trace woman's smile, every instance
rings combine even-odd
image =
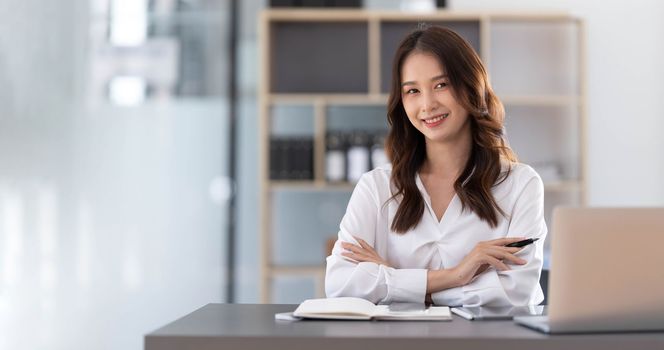
[[[435,127],[441,124],[449,117],[449,113],[446,113],[438,115],[428,118],[423,119],[424,124],[428,127],[431,128]]]

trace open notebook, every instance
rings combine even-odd
[[[360,298],[347,297],[335,298],[309,299],[302,302],[292,314],[295,319],[320,319],[343,320],[378,320],[421,321],[447,321],[451,320],[451,315],[449,307],[443,306],[430,306],[428,307],[423,304],[398,303],[390,305],[376,305],[371,302]],[[286,319],[284,315],[280,318],[278,313],[276,319]]]

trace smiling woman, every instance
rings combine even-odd
[[[468,43],[452,30],[436,26],[427,26],[414,31],[403,40],[397,50],[393,64],[391,90],[388,105],[388,120],[390,127],[386,148],[392,165],[378,168],[365,174],[356,186],[341,224],[337,243],[327,260],[326,291],[328,297],[347,296],[362,297],[377,303],[429,301],[446,305],[519,305],[538,304],[543,298],[538,281],[542,266],[543,244],[547,231],[543,216],[543,184],[537,173],[527,165],[518,163],[503,134],[504,108],[491,89],[486,71],[479,57]],[[506,245],[525,238],[539,238],[538,243],[522,248],[507,247]]]
[[[419,79],[402,82],[402,98],[403,108],[414,127],[429,139],[439,141],[444,141],[456,135],[465,136],[469,135],[468,112],[456,100],[449,85],[449,79],[440,63],[434,56],[424,53],[414,52],[405,59],[403,77],[415,77]],[[450,120],[445,128],[437,128],[448,119],[451,113],[457,117]],[[427,76],[432,72],[442,72],[431,78]]]
[[[388,150],[393,160],[395,179],[398,190],[406,197],[419,194],[414,190],[414,175],[423,164],[427,174],[431,163],[426,161],[427,154],[441,153],[454,148],[461,148],[456,154],[463,156],[458,169],[463,172],[454,180],[454,189],[461,198],[462,205],[469,207],[494,227],[497,222],[497,214],[504,214],[491,195],[490,190],[497,183],[507,177],[511,168],[501,174],[501,159],[513,163],[517,158],[506,144],[503,134],[504,109],[490,87],[485,69],[479,57],[468,43],[453,31],[433,26],[427,29],[415,32],[403,41],[396,54],[393,75],[392,92],[389,102],[388,119],[392,126],[388,141]],[[402,233],[416,224],[424,209],[422,201],[413,212],[407,213],[402,205],[392,228]],[[420,133],[409,132],[414,126]],[[405,152],[409,149],[418,149],[418,152]],[[435,122],[442,115],[442,120]]]

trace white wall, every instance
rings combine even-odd
[[[540,10],[567,11],[586,19],[587,32],[588,130],[588,183],[589,205],[625,205],[629,206],[652,205],[664,205],[664,136],[664,83],[664,22],[660,19],[664,12],[664,2],[653,0],[620,1],[578,0],[551,1],[539,0],[457,0],[449,2],[452,9]]]

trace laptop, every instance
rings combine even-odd
[[[546,333],[563,333],[664,330],[664,208],[579,208],[559,207],[554,210],[551,240],[551,258],[547,316],[527,316],[514,318],[515,323]]]

